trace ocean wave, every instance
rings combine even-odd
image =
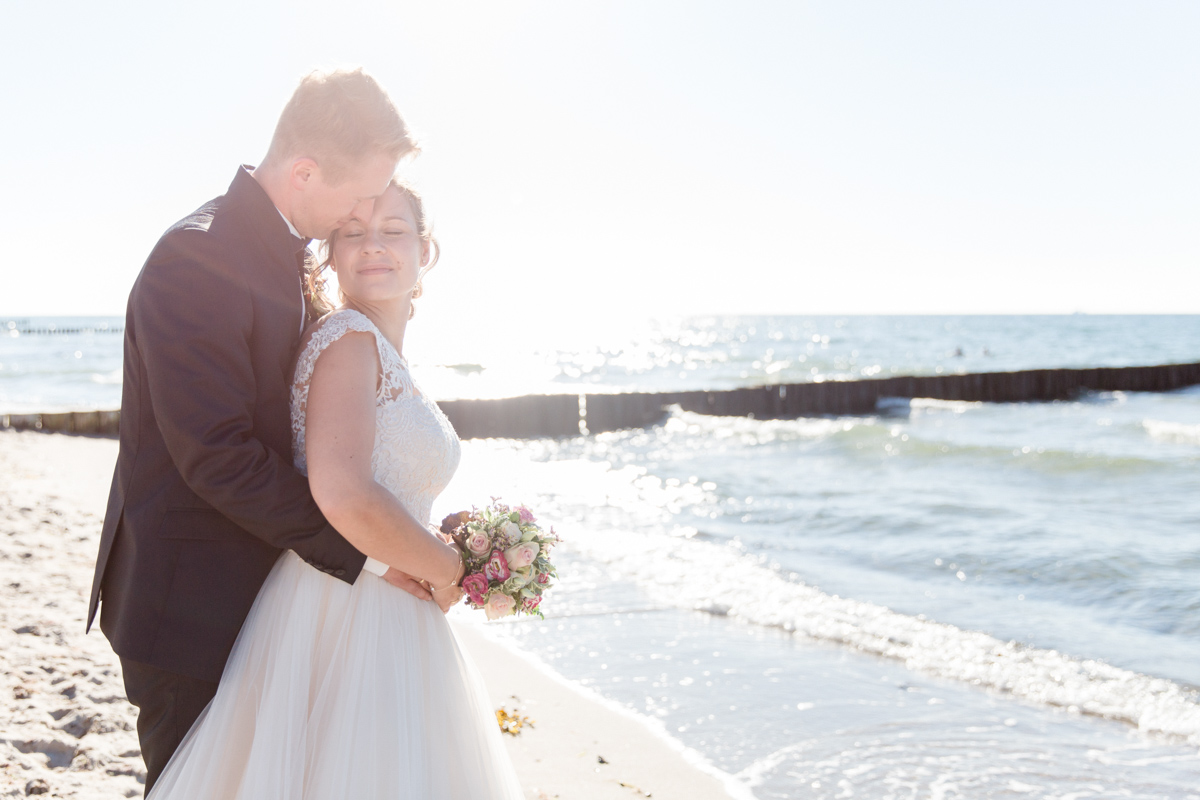
[[[763,798],[793,797],[794,786],[810,787],[804,796],[813,800],[854,797],[879,798],[913,797],[932,798],[1040,798],[1044,800],[1118,797],[1160,800],[1165,797],[1200,800],[1195,791],[1195,752],[1187,748],[1089,746],[1085,757],[1077,757],[1074,750],[1025,728],[1015,717],[993,724],[946,730],[939,721],[906,725],[872,737],[821,736],[787,744],[739,771],[736,775]],[[904,787],[906,793],[898,794],[895,788]]]
[[[1161,468],[1160,460],[1139,455],[1044,447],[1022,447],[956,439],[951,435],[924,435],[919,427],[902,425],[889,418],[886,409],[878,416],[819,417],[771,420],[698,414],[673,406],[667,419],[655,428],[608,432],[594,438],[601,449],[617,444],[644,443],[639,452],[649,452],[665,459],[685,440],[688,449],[724,452],[741,448],[753,449],[765,445],[810,442],[822,443],[846,453],[872,454],[926,461],[959,458],[990,464],[1003,463],[1047,474],[1068,474],[1081,472],[1136,473]],[[960,414],[984,404],[954,401],[922,400],[912,404],[912,414],[939,413]]]
[[[731,547],[677,536],[667,537],[615,530],[586,536],[568,536],[565,543],[641,584],[658,602],[733,617],[902,662],[909,668],[936,677],[951,679],[1067,710],[1128,723],[1145,732],[1179,738],[1200,745],[1200,694],[1175,682],[1122,669],[1094,659],[1080,659],[1054,650],[1038,648],[916,616],[902,614],[880,605],[830,595]]]
[[[1017,467],[1045,474],[1062,475],[1081,473],[1100,473],[1110,475],[1142,473],[1163,468],[1161,459],[1112,452],[1024,446],[1019,448],[922,438],[910,431],[908,441],[893,445],[889,452],[895,456],[928,459],[954,456],[973,459],[981,463],[1007,463]]]
[[[1190,424],[1146,419],[1142,424],[1146,431],[1153,439],[1165,442],[1200,445],[1200,424]]]
[[[777,441],[824,439],[874,426],[876,421],[874,417],[821,417],[769,420],[758,420],[754,418],[706,415],[681,410],[678,406],[670,406],[668,419],[662,424],[661,433],[668,437],[685,436],[702,438],[718,442],[732,440],[754,445]]]

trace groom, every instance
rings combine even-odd
[[[309,238],[324,238],[356,214],[369,219],[372,200],[384,191],[401,158],[418,150],[402,118],[375,79],[357,70],[308,75],[300,84],[281,115],[266,157],[257,169],[239,168],[228,191],[171,227],[153,249],[130,293],[125,332],[120,448],[102,534],[88,614],[89,630],[102,599],[100,625],[120,658],[129,701],[139,708],[138,731],[147,770],[147,793],[197,716],[211,699],[236,636],[278,554],[290,548],[315,568],[352,584],[368,560],[327,523],[311,497],[306,479],[293,468],[289,403],[293,362],[309,313],[302,268]],[[418,596],[429,596],[412,578],[372,561],[371,570]]]

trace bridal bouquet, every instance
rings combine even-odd
[[[447,516],[441,523],[441,531],[453,537],[462,549],[466,563],[465,573],[460,585],[470,606],[483,609],[489,621],[517,613],[535,614],[543,619],[539,606],[557,571],[549,559],[549,551],[559,540],[552,527],[548,533],[538,526],[532,512],[523,505],[511,508],[494,498],[489,506]]]

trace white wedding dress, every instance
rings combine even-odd
[[[149,800],[484,800],[490,798],[517,800],[524,796],[501,739],[495,715],[477,671],[460,648],[444,615],[433,602],[419,600],[365,570],[352,586],[311,567],[291,550],[280,556],[251,609],[224,670],[216,696],[195,723],[152,790]],[[374,334],[382,367],[372,462],[375,479],[395,495],[415,519],[428,521],[433,501],[449,482],[461,456],[458,439],[446,417],[413,383],[405,362],[367,317],[347,309],[326,317],[299,357],[292,397],[292,425],[297,467],[306,473],[304,438],[306,401],[314,366],[321,352],[349,330]]]

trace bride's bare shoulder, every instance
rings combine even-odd
[[[301,352],[308,353],[315,380],[324,380],[347,385],[369,387],[376,391],[380,384],[382,366],[377,340],[370,322],[357,311],[344,310],[332,312],[319,320],[307,332]]]

